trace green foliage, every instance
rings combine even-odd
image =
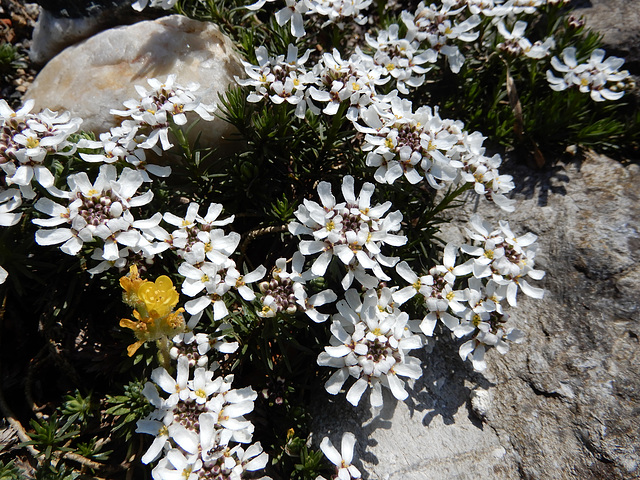
[[[50,462],[55,452],[68,452],[74,450],[64,445],[79,434],[79,429],[75,428],[73,421],[68,420],[63,423],[61,418],[60,419],[56,413],[47,420],[43,419],[39,420],[33,419],[30,422],[33,431],[28,433],[31,439],[30,441],[24,443],[24,445],[32,445],[42,453],[45,461]]]
[[[113,417],[114,424],[112,431],[113,433],[127,442],[131,440],[133,434],[136,428],[136,421],[144,417],[152,411],[152,407],[142,393],[144,387],[144,383],[140,381],[132,381],[123,387],[123,395],[106,395],[104,414]]]
[[[18,478],[20,473],[19,469],[15,465],[13,460],[5,464],[4,462],[0,460],[0,480],[14,480]]]
[[[82,442],[78,443],[77,448],[78,453],[84,457],[93,460],[100,461],[104,461],[108,460],[110,455],[114,451],[110,450],[102,450],[103,444],[98,443],[98,441],[94,438],[86,442]]]
[[[17,47],[9,43],[2,43],[0,46],[0,76],[3,78],[11,77],[15,75],[17,69],[27,67],[23,56],[19,51]]]
[[[77,421],[84,425],[95,413],[96,407],[92,402],[91,398],[92,394],[90,392],[87,396],[83,396],[77,389],[74,395],[67,395],[64,397],[64,401],[60,409],[61,414],[68,417],[68,422],[73,423]]]

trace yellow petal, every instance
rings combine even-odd
[[[140,340],[132,344],[127,347],[127,353],[129,357],[132,357],[144,342],[145,341]]]

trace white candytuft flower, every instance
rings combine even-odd
[[[326,436],[321,442],[320,447],[325,456],[337,467],[336,478],[340,480],[344,480],[357,479],[361,478],[361,472],[352,464],[353,458],[353,452],[356,442],[355,435],[349,432],[345,432],[342,437],[340,452],[338,451]]]
[[[66,205],[61,205],[48,198],[41,198],[34,205],[35,209],[50,216],[50,218],[32,220],[35,224],[44,227],[60,227],[51,229],[41,229],[36,232],[36,242],[40,245],[53,245],[62,244],[61,250],[70,255],[77,255],[84,243],[99,240],[103,251],[102,259],[109,261],[117,261],[120,257],[119,245],[135,247],[148,243],[137,228],[149,228],[159,223],[161,215],[157,213],[152,219],[135,221],[130,209],[148,204],[153,196],[151,190],[136,196],[137,191],[143,182],[142,174],[126,167],[119,176],[114,165],[102,165],[96,181],[91,183],[86,173],[82,172],[69,176],[67,180],[71,190],[67,192],[59,191],[60,197],[66,200]]]
[[[136,91],[141,96],[141,100],[131,99],[123,103],[127,110],[112,109],[111,113],[124,119],[121,127],[133,130],[146,135],[146,140],[139,144],[140,148],[151,149],[159,142],[163,150],[167,150],[172,147],[168,137],[169,128],[172,122],[177,125],[184,125],[187,121],[186,113],[195,112],[201,119],[209,121],[215,118],[213,114],[217,105],[204,105],[197,98],[195,94],[199,89],[199,85],[194,83],[187,86],[182,86],[175,83],[175,75],[171,73],[163,83],[155,78],[146,80],[152,89],[148,90],[136,84]]]
[[[589,93],[593,100],[599,102],[607,100],[619,100],[630,85],[630,73],[625,70],[619,70],[624,63],[624,59],[612,56],[604,60],[605,50],[597,49],[593,51],[587,63],[578,64],[575,47],[566,47],[562,53],[562,62],[556,57],[551,58],[551,65],[555,71],[564,75],[560,78],[555,76],[551,70],[547,70],[547,78],[553,90],[560,91],[570,88],[578,88],[580,92]]]
[[[325,347],[325,351],[318,356],[318,364],[322,366],[330,366],[338,369],[325,384],[326,391],[334,395],[340,391],[350,376],[356,379],[347,391],[346,398],[354,406],[358,405],[363,394],[367,389],[371,389],[370,403],[375,408],[383,405],[382,386],[389,388],[394,396],[399,400],[407,399],[408,394],[404,387],[404,381],[399,377],[419,378],[422,373],[419,360],[408,355],[409,351],[423,346],[421,339],[410,331],[408,324],[408,314],[391,307],[384,300],[381,304],[377,290],[367,290],[362,301],[358,292],[352,289],[345,293],[345,299],[337,303],[339,313],[333,316],[331,346]]]
[[[376,187],[369,183],[364,184],[358,197],[355,196],[353,176],[344,176],[342,186],[342,193],[346,201],[338,204],[331,191],[331,185],[327,182],[319,182],[318,192],[323,205],[307,200],[294,212],[299,222],[290,222],[289,231],[295,235],[311,236],[313,240],[302,240],[298,248],[303,255],[313,255],[320,253],[311,267],[311,272],[318,277],[324,275],[334,255],[347,267],[359,266],[372,272],[376,277],[347,274],[342,288],[348,289],[354,277],[362,283],[371,283],[376,286],[377,280],[391,280],[382,270],[382,266],[391,267],[397,263],[397,259],[384,256],[381,252],[381,247],[385,245],[402,246],[406,241],[406,236],[390,233],[400,231],[402,215],[398,210],[383,216],[391,206],[391,202],[372,206],[370,201]]]
[[[16,112],[12,110],[4,99],[0,99],[0,117],[2,121],[0,133],[0,167],[4,180],[8,186],[15,185],[19,187],[22,196],[29,199],[35,198],[35,193],[31,185],[34,178],[45,190],[53,187],[54,175],[43,163],[48,154],[69,155],[75,153],[76,145],[68,141],[68,137],[77,131],[82,121],[80,118],[71,118],[69,112],[58,114],[47,109],[37,114],[30,113],[34,104],[33,100],[27,101],[23,107]]]
[[[233,375],[213,378],[213,372],[203,367],[196,367],[191,380],[189,360],[186,356],[177,356],[177,371],[175,380],[162,366],[152,372],[151,379],[165,392],[169,394],[168,398],[161,397],[155,385],[148,381],[142,393],[156,409],[146,419],[138,421],[138,432],[156,436],[155,440],[141,460],[145,463],[153,462],[163,451],[175,445],[190,455],[196,455],[204,463],[216,458],[218,451],[227,449],[231,443],[250,443],[254,427],[243,416],[252,411],[257,394],[249,387],[237,390],[231,388]]]
[[[242,79],[235,77],[237,83],[242,86],[253,87],[253,91],[248,95],[247,100],[253,103],[269,98],[273,103],[278,104],[285,102],[296,106],[295,115],[299,118],[304,118],[307,107],[306,87],[317,81],[316,75],[312,72],[306,70],[304,65],[310,54],[309,50],[300,58],[298,58],[298,48],[291,44],[288,47],[287,56],[282,55],[275,57],[269,57],[266,49],[263,45],[256,49],[257,67],[243,60],[244,67],[248,78]]]

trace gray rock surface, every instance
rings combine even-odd
[[[535,264],[548,274],[539,284],[547,290],[542,301],[520,296],[518,307],[511,310],[513,324],[525,331],[527,339],[503,356],[492,350],[487,371],[480,375],[458,359],[456,347],[446,340],[424,357],[424,375],[418,380],[406,405],[390,400],[377,418],[361,407],[354,409],[341,397],[332,397],[329,409],[323,408],[317,419],[316,439],[328,435],[337,442],[345,429],[356,432],[361,442],[357,453],[370,479],[554,479],[640,479],[640,204],[636,186],[640,180],[639,165],[626,166],[605,156],[589,155],[582,161],[565,162],[536,173],[522,166],[511,167],[517,186],[518,211],[506,216],[484,201],[464,208],[444,234],[450,239],[457,240],[468,217],[475,211],[493,223],[506,218],[516,233],[532,232],[539,236],[540,251]]]
[[[576,9],[575,14],[584,18],[588,26],[603,35],[603,42],[609,54],[626,58],[626,68],[636,75],[640,75],[640,35],[640,2],[636,0],[580,0],[575,2]]]
[[[39,65],[44,64],[65,48],[89,37],[103,30],[114,26],[133,23],[148,19],[148,15],[139,13],[133,10],[129,0],[115,0],[104,5],[80,5],[85,8],[81,11],[77,8],[69,12],[70,7],[69,2],[62,2],[67,5],[49,4],[41,0],[45,8],[40,8],[40,12],[33,32],[29,55],[32,62]]]
[[[76,45],[69,47],[52,59],[40,72],[27,92],[24,99],[34,99],[36,110],[46,108],[56,111],[68,110],[75,116],[83,117],[82,129],[97,132],[107,131],[118,123],[109,112],[111,108],[122,108],[122,103],[131,98],[139,98],[134,85],[141,85],[148,89],[147,78],[155,77],[163,81],[171,72],[176,74],[176,83],[186,85],[192,82],[199,83],[203,90],[202,101],[207,104],[217,103],[219,93],[223,93],[234,80],[234,75],[244,75],[244,70],[230,40],[222,34],[216,26],[208,22],[199,22],[176,14],[153,21],[145,21],[104,31]],[[191,131],[194,135],[201,129],[203,142],[217,144],[232,131],[230,125],[217,119],[211,122],[201,122]]]

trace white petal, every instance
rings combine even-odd
[[[320,447],[325,456],[335,465],[339,467],[342,463],[342,459],[339,452],[335,448],[329,439],[326,436],[321,442]]]
[[[346,398],[352,405],[357,406],[362,396],[368,385],[368,382],[361,378],[354,383],[347,393]]]
[[[348,377],[348,371],[346,368],[342,368],[337,371],[329,378],[325,384],[325,388],[327,392],[335,396],[340,390]]]

